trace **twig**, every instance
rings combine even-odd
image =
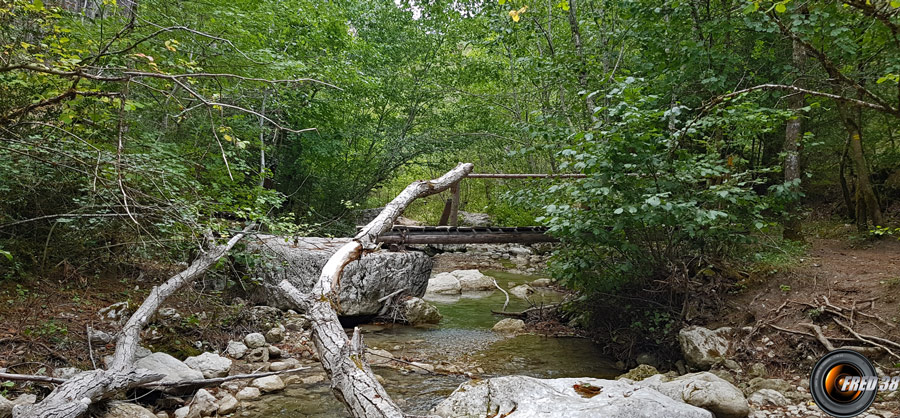
[[[502,311],[505,312],[510,300],[510,298],[508,292],[501,287],[499,285],[496,280],[492,278],[493,283],[497,288],[503,292],[506,298]]]
[[[398,294],[399,294],[407,290],[406,286],[405,288],[400,289],[389,294],[377,300],[378,303],[383,302]]]
[[[897,345],[898,344],[880,338],[868,336],[864,336],[860,334],[847,325],[835,318],[833,318],[833,321],[842,327],[862,342],[878,347],[885,351],[892,356],[900,359],[900,355],[898,355],[885,346],[875,342],[871,339],[877,339],[889,342],[893,345]]]
[[[94,356],[91,339],[90,330],[91,329],[90,325],[86,324],[85,323],[86,333],[86,338],[88,346],[89,352],[89,356],[92,363],[93,368],[97,370],[97,365]]]

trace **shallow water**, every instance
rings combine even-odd
[[[365,325],[361,326],[368,347],[389,350],[395,357],[432,363],[443,361],[468,364],[480,369],[479,377],[519,374],[542,378],[581,377],[611,378],[618,374],[611,361],[604,358],[598,346],[586,339],[574,338],[556,338],[528,335],[507,338],[490,331],[491,326],[504,317],[492,314],[491,310],[501,310],[506,299],[503,293],[498,290],[454,297],[425,298],[438,307],[444,317],[439,325],[431,327],[414,327],[399,325]],[[374,367],[373,371],[385,379],[385,388],[395,401],[407,412],[413,414],[425,414],[468,378],[464,376],[428,375],[408,372],[385,367]],[[279,417],[347,417],[342,405],[332,395],[328,381],[311,385],[293,385],[280,394],[266,396],[256,403],[255,411],[247,411],[254,416]],[[484,271],[506,289],[518,284],[530,282],[539,277],[497,271]],[[530,298],[535,305],[557,303],[563,296],[549,289],[538,288]],[[531,307],[528,302],[511,295],[507,311],[519,311]]]

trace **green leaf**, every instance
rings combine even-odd
[[[896,8],[900,8],[900,0],[892,0],[890,3],[891,7]]]
[[[35,0],[33,1],[33,5],[36,9],[40,10],[44,9],[44,5],[42,1],[43,0]]]
[[[9,252],[4,250],[0,250],[0,255],[4,256],[10,261],[14,260],[13,259],[13,255]]]
[[[779,3],[775,5],[775,11],[779,13],[783,13],[786,11],[786,7],[785,4],[781,3]]]

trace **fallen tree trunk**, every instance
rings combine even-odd
[[[342,271],[351,262],[359,259],[364,252],[374,250],[377,246],[376,240],[378,236],[390,230],[396,220],[410,203],[418,198],[441,192],[459,181],[472,171],[473,165],[469,163],[460,163],[457,167],[437,179],[426,181],[417,181],[409,185],[350,241],[339,249],[326,263],[318,281],[309,294],[304,294],[285,279],[278,285],[301,309],[305,310],[311,321],[313,340],[324,368],[331,379],[333,393],[346,407],[351,416],[361,418],[397,418],[405,416],[402,411],[390,398],[383,387],[376,379],[365,359],[365,346],[358,328],[354,329],[353,336],[349,338],[340,323],[335,308],[339,304],[338,293]]]
[[[150,294],[123,327],[118,338],[113,359],[107,370],[94,370],[82,372],[61,384],[39,403],[32,405],[18,405],[13,410],[13,418],[72,418],[84,415],[92,403],[117,392],[162,379],[165,376],[134,367],[135,355],[140,339],[140,332],[163,302],[171,295],[203,274],[229,251],[255,225],[250,225],[232,237],[225,245],[216,246],[199,256],[188,268],[167,280],[164,284],[153,288]]]

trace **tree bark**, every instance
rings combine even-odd
[[[788,98],[789,108],[796,113],[793,118],[786,123],[784,149],[785,153],[784,164],[784,180],[786,184],[790,184],[791,191],[799,193],[801,177],[800,165],[799,146],[802,135],[802,117],[799,113],[805,102],[803,94],[795,93]],[[802,225],[798,212],[798,206],[795,202],[788,205],[782,238],[792,240],[803,240]],[[792,59],[795,70],[799,74],[803,67],[805,59],[804,46],[794,39],[792,46]],[[793,85],[800,88],[804,87],[802,82],[799,78]]]
[[[883,225],[883,218],[879,203],[870,179],[870,173],[862,145],[861,131],[849,108],[844,103],[838,103],[838,109],[843,123],[847,131],[850,143],[848,153],[853,165],[857,180],[856,190],[857,198],[857,225],[859,232],[866,232],[869,220],[875,226]]]
[[[595,105],[591,94],[588,90],[587,77],[587,64],[584,55],[580,32],[580,27],[577,15],[577,0],[569,0],[568,20],[572,34],[572,38],[579,61],[578,82],[585,95],[585,101],[587,112],[590,117],[592,122],[596,123],[598,120],[594,114]]]
[[[140,340],[140,332],[163,302],[171,295],[203,274],[220,259],[242,238],[255,226],[251,225],[235,235],[224,245],[214,247],[195,260],[188,268],[174,276],[161,285],[154,288],[138,309],[129,319],[119,334],[113,359],[108,370],[93,370],[82,372],[61,384],[39,403],[27,406],[23,405],[16,406],[13,411],[14,418],[72,418],[84,415],[92,403],[116,392],[161,379],[163,375],[134,367],[135,354]]]
[[[326,263],[318,281],[309,294],[303,294],[286,279],[278,285],[298,307],[305,310],[311,321],[313,340],[324,368],[331,379],[333,392],[336,398],[344,404],[353,418],[399,418],[405,416],[402,411],[390,398],[383,387],[376,379],[365,359],[365,344],[358,328],[354,329],[352,337],[348,339],[347,335],[340,323],[335,308],[338,304],[338,293],[343,269],[351,262],[359,259],[362,254],[375,249],[378,236],[390,230],[395,221],[409,204],[417,198],[441,192],[459,181],[472,171],[473,165],[469,163],[460,163],[457,167],[435,180],[413,182],[393,200],[349,242],[340,248]]]

